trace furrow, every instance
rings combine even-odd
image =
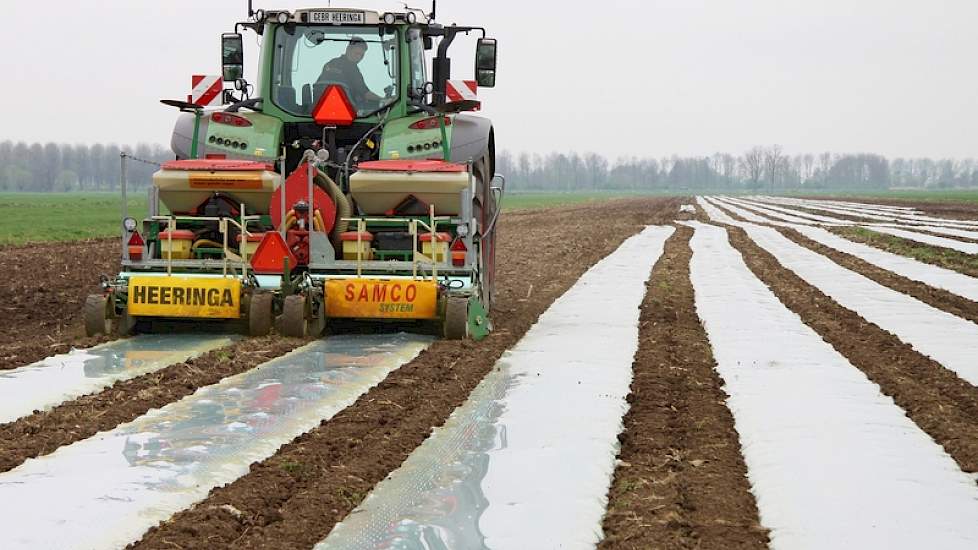
[[[468,400],[357,507],[316,549],[386,549],[392,525],[404,546],[459,548],[506,548],[579,547],[596,544],[615,460],[616,438],[621,426],[638,336],[638,317],[648,275],[673,227],[649,227],[590,269],[546,311],[520,341],[500,359],[492,373],[477,386]],[[450,509],[440,503],[455,502]]]
[[[725,229],[693,223],[696,228],[690,272],[696,295],[696,308],[710,339],[740,437],[751,484],[757,499],[762,525],[771,529],[772,549],[829,548],[973,548],[978,542],[978,487],[930,437],[911,422],[897,405],[787,308],[750,272],[740,255],[728,243]]]
[[[833,212],[839,214],[905,224],[933,225],[971,229],[978,229],[978,222],[969,220],[957,220],[927,216],[914,213],[909,214],[881,213],[870,209],[841,206],[834,202],[782,198],[777,201],[798,206]]]
[[[105,390],[64,402],[50,410],[37,412],[0,427],[0,472],[8,471],[28,459],[48,454],[65,445],[71,444],[135,419],[155,408],[159,408],[189,395],[201,387],[216,383],[222,379],[251,369],[263,362],[291,351],[308,341],[304,340],[272,336],[261,338],[249,338],[228,347],[208,352],[182,363],[173,364],[161,370],[116,383]]]
[[[965,472],[978,473],[978,389],[931,359],[922,355],[891,333],[865,320],[856,313],[844,307],[779,263],[775,257],[752,241],[741,228],[733,228],[729,234],[730,242],[741,254],[751,271],[773,291],[781,302],[798,315],[828,343],[861,370],[901,407],[918,426],[933,437],[955,460]]]
[[[883,233],[894,236],[941,248],[946,248],[967,254],[978,255],[978,243],[968,243],[957,240],[934,236],[906,229],[882,226],[878,225],[862,226],[878,233]]]
[[[5,548],[117,548],[138,539],[150,527],[205,497],[211,488],[225,484],[247,473],[251,463],[272,455],[278,447],[354,402],[363,393],[427,346],[430,337],[398,336],[338,336],[315,342],[247,372],[229,378],[110,431],[66,447],[0,475],[0,500],[19,504],[0,517],[0,531],[4,534]]]
[[[219,347],[227,346],[237,338],[218,335],[186,335],[143,335],[104,344],[88,349],[74,350],[68,354],[58,355],[28,366],[0,372],[0,395],[5,396],[0,402],[0,424],[8,423],[39,410],[46,410],[65,401],[103,389],[115,383],[157,371],[173,364],[182,362]]]
[[[689,272],[691,228],[683,226],[666,242],[664,254],[654,268],[641,312],[639,346],[633,366],[634,375],[628,400],[630,407],[624,421],[619,462],[609,494],[609,503],[603,526],[606,538],[598,546],[604,550],[645,550],[649,548],[752,549],[767,548],[767,531],[760,526],[756,503],[748,482],[740,444],[731,413],[724,403],[727,397],[720,380],[707,336],[696,314]]]
[[[936,289],[940,289],[974,302],[978,302],[978,279],[955,271],[924,263],[901,255],[895,254],[870,246],[842,238],[824,229],[814,227],[797,226],[790,228],[813,241],[828,248],[859,259],[875,267],[905,278],[922,283]]]
[[[481,343],[437,341],[423,354],[397,371],[347,409],[279,450],[273,457],[252,466],[249,474],[229,485],[215,490],[202,502],[148,533],[134,548],[172,549],[175,545],[190,547],[205,539],[209,548],[259,548],[263,550],[312,547],[360,502],[370,489],[393,471],[464,401],[504,352],[515,344],[546,308],[591,266],[648,223],[661,223],[674,219],[681,203],[680,199],[633,199],[588,206],[584,217],[581,209],[552,209],[526,214],[507,224],[500,237],[497,301],[493,309],[494,331]],[[590,231],[598,223],[602,231]]]
[[[848,240],[864,244],[901,256],[912,258],[918,261],[958,272],[978,279],[978,256],[967,254],[951,249],[935,247],[914,241],[873,231],[862,227],[846,227],[844,228],[833,228],[829,231]]]
[[[934,359],[973,385],[978,383],[978,364],[973,359],[978,356],[978,325],[927,305],[906,295],[888,288],[838,265],[826,258],[791,241],[772,228],[743,223],[739,224],[756,243],[777,258],[780,263],[845,307],[853,311],[910,344],[921,353]]]
[[[743,200],[733,200],[725,197],[728,202],[733,203],[746,208],[751,208],[756,211],[780,220],[808,225],[818,224],[827,225],[852,225],[849,221],[836,218],[803,212],[791,209],[758,202]]]

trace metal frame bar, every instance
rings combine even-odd
[[[247,230],[247,222],[261,219],[260,215],[245,216],[245,205],[241,203],[241,216],[240,221],[228,217],[188,216],[176,216],[172,215],[166,216],[152,216],[150,220],[167,222],[167,236],[168,244],[167,257],[164,261],[168,276],[172,276],[172,270],[174,263],[172,256],[172,233],[177,227],[177,220],[212,221],[217,221],[219,225],[219,230],[222,234],[223,242],[223,260],[221,261],[222,275],[227,276],[229,260],[228,235],[228,223],[232,224],[241,230],[242,248],[246,246],[247,238],[250,234]],[[240,264],[242,272],[241,277],[246,279],[247,271],[247,254],[245,251],[241,256],[242,260]],[[141,265],[155,265],[147,261]],[[202,260],[184,260],[190,262],[198,262]]]

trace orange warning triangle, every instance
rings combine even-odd
[[[297,265],[297,259],[279,232],[275,231],[268,231],[264,235],[256,250],[250,262],[254,271],[260,274],[277,274],[284,273],[284,259],[288,257],[290,269],[295,269]]]
[[[313,109],[313,118],[318,125],[325,126],[350,126],[356,117],[356,112],[345,91],[340,85],[333,84],[328,86]]]

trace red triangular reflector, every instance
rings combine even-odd
[[[134,231],[131,236],[128,242],[128,246],[142,246],[145,244],[143,239],[138,232],[139,231]]]
[[[255,272],[261,274],[279,274],[284,272],[284,259],[288,257],[290,269],[295,269],[297,265],[297,259],[279,232],[271,231],[265,233],[250,262]]]
[[[312,112],[315,122],[322,126],[350,126],[356,118],[356,112],[345,91],[341,86],[333,84],[328,86],[318,101]]]

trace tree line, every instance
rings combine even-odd
[[[974,159],[887,158],[876,154],[788,154],[779,145],[764,147],[758,146],[738,155],[723,153],[697,157],[621,157],[613,161],[595,153],[551,153],[546,155],[500,151],[497,156],[497,172],[507,176],[510,189],[552,191],[605,190],[637,191],[747,191],[776,192],[794,190],[869,190],[919,188],[941,189],[978,187],[978,162]],[[153,165],[173,158],[172,153],[162,145],[138,144],[134,147],[111,144],[78,145],[0,141],[0,191],[25,191],[40,192],[118,190],[120,178],[120,153],[124,151],[147,162],[129,162],[128,181],[135,189],[148,186],[157,167]]]
[[[50,143],[32,143],[5,141],[0,143],[0,191],[48,192],[77,191],[101,191],[118,190],[120,181],[120,153],[124,151],[148,162],[128,162],[128,182],[138,188],[148,186],[157,166],[149,163],[159,163],[173,159],[173,154],[161,145],[139,144],[133,147],[111,144],[77,145]]]
[[[788,155],[779,145],[765,147],[757,146],[739,155],[723,153],[697,157],[621,157],[613,162],[596,153],[551,153],[546,155],[502,152],[497,156],[497,172],[506,175],[511,189],[559,191],[594,190],[652,191],[746,191],[779,192],[795,190],[872,190],[922,188],[941,189],[978,187],[978,162],[974,159],[887,158],[877,154],[840,154],[832,153]]]

